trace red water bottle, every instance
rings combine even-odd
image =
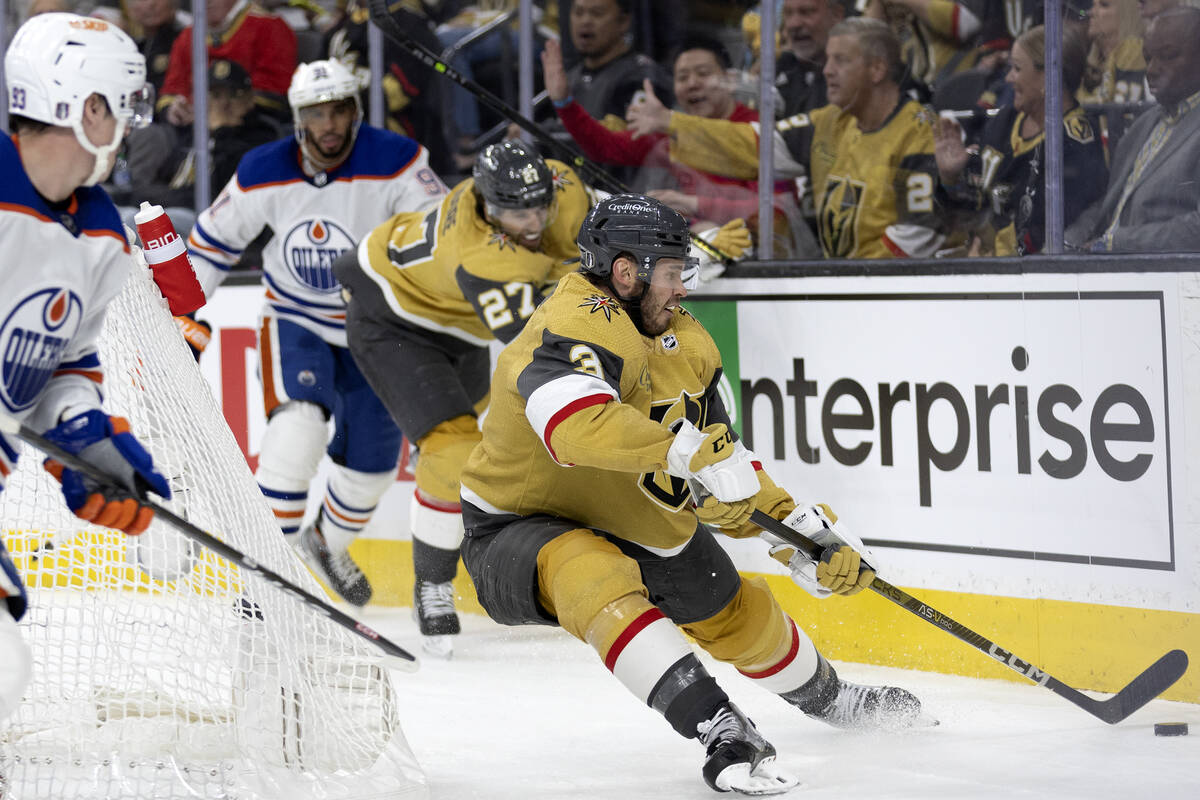
[[[186,243],[177,233],[172,222],[162,207],[143,201],[134,219],[147,263],[151,269],[153,279],[168,302],[171,313],[177,316],[192,313],[204,305],[206,300],[203,290],[197,279],[186,250]]]

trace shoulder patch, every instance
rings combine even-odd
[[[557,192],[565,191],[568,186],[572,185],[569,172],[565,169],[559,169],[555,166],[551,165],[552,179],[552,184]]]
[[[937,118],[937,113],[930,107],[923,105],[918,105],[914,112],[913,118],[917,123],[929,126],[933,126]]]
[[[488,246],[495,245],[502,251],[508,249],[516,250],[516,244],[506,232],[498,230],[492,232],[489,237]]]
[[[1064,127],[1064,133],[1070,138],[1082,144],[1087,144],[1092,142],[1095,138],[1093,130],[1089,120],[1085,116],[1079,115],[1066,116],[1063,121]]]
[[[776,124],[777,131],[782,132],[796,128],[810,127],[812,123],[810,116],[806,113],[800,113],[779,121]]]
[[[614,316],[620,316],[622,311],[617,301],[610,296],[598,294],[586,296],[577,307],[588,309],[590,314],[603,313],[607,321],[611,321]]]

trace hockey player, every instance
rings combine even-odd
[[[347,551],[352,540],[367,525],[383,493],[394,481],[402,434],[370,388],[346,346],[345,304],[332,265],[337,256],[352,249],[387,214],[420,209],[439,201],[447,188],[429,167],[426,149],[411,139],[363,124],[356,78],[338,61],[303,63],[295,71],[287,96],[294,116],[295,137],[260,146],[243,156],[236,173],[209,208],[201,213],[188,239],[189,252],[208,298],[264,227],[274,232],[263,252],[265,295],[258,341],[267,428],[262,440],[256,478],[281,527],[313,569],[346,601],[361,607],[371,598],[371,584]],[[316,520],[301,529],[310,485],[326,451],[334,464]]]
[[[574,236],[591,203],[590,192],[573,170],[513,140],[486,147],[479,155],[471,177],[458,184],[435,210],[397,215],[373,230],[356,251],[338,260],[337,277],[350,294],[346,313],[349,345],[366,376],[398,424],[417,445],[416,487],[410,513],[415,577],[414,606],[427,651],[447,657],[452,651],[452,636],[460,631],[451,582],[457,571],[462,526],[459,502],[459,472],[479,437],[477,415],[486,405],[490,365],[488,343],[512,340],[558,278],[572,269],[571,261],[579,256]]]
[[[49,459],[45,467],[60,480],[67,507],[84,520],[137,535],[146,529],[154,512],[139,501],[147,489],[169,499],[168,484],[122,418],[111,417],[102,409],[102,371],[96,348],[107,304],[118,294],[133,262],[119,214],[98,183],[110,175],[116,151],[129,129],[149,123],[153,100],[143,57],[127,34],[105,21],[62,13],[36,15],[19,28],[5,55],[6,92],[13,136],[0,135],[0,237],[9,255],[0,268],[0,352],[4,353],[4,368],[0,373],[0,410],[124,481],[123,490],[102,485]],[[17,570],[0,543],[0,719],[15,709],[31,670],[30,656],[16,626],[26,607],[26,594]],[[0,433],[0,491],[18,458],[18,442]]]
[[[762,579],[743,579],[706,525],[737,538],[764,534],[747,520],[756,507],[825,546],[820,563],[814,564],[774,538],[771,553],[791,566],[795,581],[816,595],[855,594],[873,581],[875,560],[859,540],[841,530],[828,506],[798,504],[770,479],[733,433],[717,389],[721,373],[720,353],[704,328],[680,306],[696,273],[683,217],[658,201],[638,195],[618,195],[600,202],[579,229],[582,270],[567,276],[499,357],[481,440],[462,473],[463,560],[490,617],[504,624],[556,624],[595,648],[606,666],[639,699],[664,715],[675,730],[707,747],[702,776],[715,790],[767,795],[788,790],[797,780],[773,764],[775,751],[708,674],[677,625],[713,656],[816,719],[849,728],[907,726],[918,719],[921,703],[902,688],[860,686],[842,680],[800,628],[783,612]],[[694,509],[688,481],[696,481],[712,494]]]

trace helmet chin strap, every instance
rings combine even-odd
[[[77,140],[84,149],[93,155],[95,159],[92,171],[88,177],[81,185],[87,187],[94,186],[102,180],[111,168],[115,153],[122,141],[129,122],[123,118],[117,117],[112,141],[105,145],[98,146],[91,143],[83,129],[82,119],[75,121],[72,126]]]

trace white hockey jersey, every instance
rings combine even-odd
[[[120,216],[107,194],[100,187],[79,187],[64,208],[52,208],[37,192],[23,168],[14,139],[0,133],[0,237],[6,256],[0,262],[0,393],[0,409],[40,432],[56,425],[62,412],[71,406],[101,407],[103,375],[96,347],[107,305],[120,291],[133,263]],[[0,489],[16,460],[17,442],[0,434]]]
[[[240,161],[237,172],[209,208],[201,213],[188,238],[188,253],[208,298],[248,246],[268,226],[273,234],[263,251],[263,269],[266,292],[264,314],[298,323],[331,344],[346,347],[345,306],[332,267],[334,260],[391,215],[434,205],[448,190],[428,165],[428,153],[421,145],[404,136],[362,125],[349,158],[333,170],[309,178],[302,169],[299,147],[294,139],[281,140],[251,150]]]

